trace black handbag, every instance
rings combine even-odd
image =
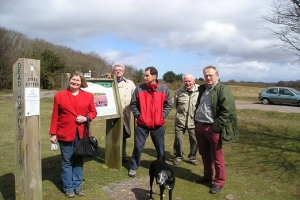
[[[90,128],[90,122],[88,118],[87,122],[84,123],[84,137],[82,138],[74,149],[74,154],[75,156],[90,157],[98,157],[100,154],[100,149],[98,141],[94,136],[89,136]]]

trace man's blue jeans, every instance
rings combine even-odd
[[[132,155],[131,164],[130,168],[134,170],[137,170],[140,165],[140,161],[143,149],[147,138],[150,132],[150,134],[151,138],[157,152],[157,160],[165,160],[165,127],[163,126],[153,129],[149,129],[145,127],[140,126],[136,126],[136,132],[134,135],[134,147]]]
[[[68,191],[81,188],[81,184],[83,180],[82,176],[83,164],[83,157],[78,156],[74,156],[73,151],[75,147],[78,143],[80,140],[79,141],[78,136],[76,133],[76,137],[74,141],[72,142],[59,141],[61,153],[62,162],[61,163],[62,167],[62,171],[61,175],[62,177],[63,189],[65,192]]]

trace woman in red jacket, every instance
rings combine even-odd
[[[50,129],[49,133],[51,142],[54,143],[58,142],[60,146],[62,161],[62,174],[61,172],[63,187],[66,197],[72,198],[76,195],[81,196],[85,195],[81,186],[82,180],[83,158],[79,156],[74,156],[73,151],[79,141],[83,138],[84,132],[84,123],[88,120],[92,121],[96,117],[97,113],[94,102],[93,94],[80,89],[87,87],[86,81],[81,72],[76,72],[71,75],[69,81],[69,87],[65,90],[59,92],[55,94]]]

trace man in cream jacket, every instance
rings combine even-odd
[[[116,63],[112,65],[113,70],[113,74],[116,75],[117,79],[120,97],[124,117],[123,136],[122,160],[123,164],[128,162],[127,158],[126,149],[126,139],[131,137],[131,129],[130,125],[131,115],[131,110],[129,105],[131,100],[132,93],[133,93],[136,87],[132,80],[127,79],[123,76],[124,74],[125,66],[120,63]]]

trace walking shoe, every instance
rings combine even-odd
[[[65,196],[68,198],[74,198],[75,196],[75,194],[73,190],[68,190],[70,191],[66,191]]]
[[[213,185],[210,190],[209,192],[212,194],[215,194],[221,191],[223,186],[219,185]]]
[[[208,183],[211,183],[213,181],[209,179],[204,177],[199,178],[201,179],[197,179],[192,182],[200,184]]]
[[[136,175],[136,170],[130,169],[128,174],[130,178],[131,176],[133,179]]]
[[[179,165],[181,161],[181,159],[175,158],[173,161],[174,166],[175,165]]]
[[[193,165],[198,166],[198,161],[196,160],[190,160],[187,162]]]
[[[75,189],[75,194],[78,196],[84,196],[84,192],[82,188],[77,188],[79,189]]]

